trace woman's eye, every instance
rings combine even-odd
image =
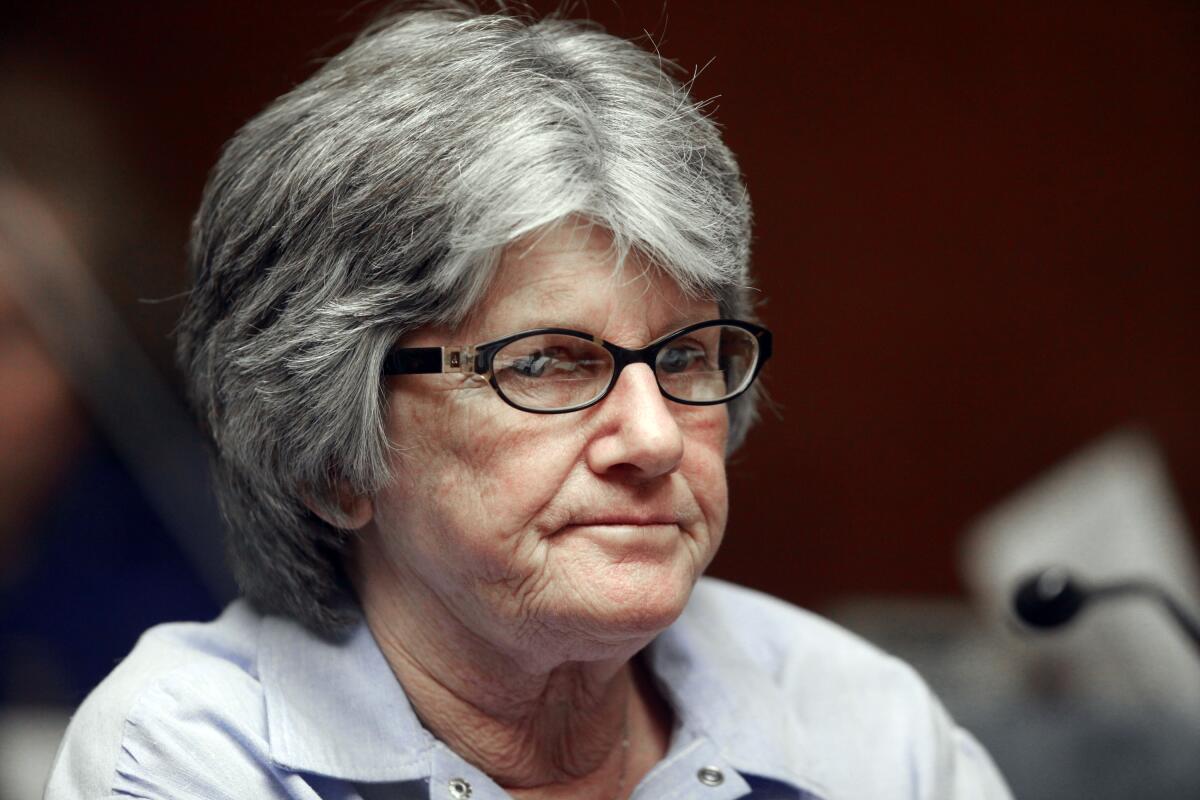
[[[671,373],[685,372],[697,364],[703,364],[706,354],[703,349],[693,344],[678,343],[672,345],[661,352],[658,361],[659,367],[665,371]]]
[[[576,381],[602,379],[611,369],[611,360],[606,358],[606,354],[587,343],[568,342],[563,344],[546,344],[540,347],[529,347],[516,354],[508,350],[502,351],[493,363],[497,372],[503,372],[515,378],[530,380]]]
[[[574,371],[578,363],[578,358],[566,348],[557,346],[540,349],[513,359],[510,368],[523,377],[535,378],[546,377],[551,377],[555,374]]]
[[[538,352],[514,359],[509,368],[524,377],[542,377],[553,360],[552,356]]]

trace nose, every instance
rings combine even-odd
[[[587,463],[594,473],[607,475],[620,474],[633,480],[642,481],[673,472],[682,460],[684,446],[683,435],[669,401],[661,393],[652,370],[645,364],[632,364],[624,369],[612,391],[597,407],[599,429],[587,449]]]

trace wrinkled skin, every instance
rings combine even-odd
[[[724,461],[728,422],[725,406],[691,407],[663,399],[648,365],[628,366],[610,395],[595,407],[562,415],[538,415],[510,408],[485,382],[456,374],[391,377],[388,434],[396,445],[393,483],[373,497],[348,502],[362,527],[351,568],[371,629],[426,724],[464,755],[510,786],[530,788],[529,796],[553,796],[554,786],[585,796],[612,792],[613,752],[626,718],[646,770],[665,743],[663,704],[629,666],[631,657],[680,615],[695,582],[718,549],[728,513]],[[509,248],[484,302],[460,330],[424,329],[404,342],[411,346],[479,343],[533,327],[558,326],[593,332],[621,346],[636,347],[689,323],[718,317],[716,303],[686,297],[673,282],[632,258],[617,275],[606,231],[571,223]]]

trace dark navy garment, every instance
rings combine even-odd
[[[0,704],[38,703],[76,706],[132,648],[147,627],[169,620],[211,620],[221,609],[145,499],[141,489],[109,447],[94,439],[83,451],[36,522],[23,549],[23,558],[11,580],[0,585]]]

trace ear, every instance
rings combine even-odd
[[[373,519],[374,513],[373,502],[369,496],[354,493],[344,482],[339,481],[335,488],[335,497],[329,498],[337,503],[323,502],[307,495],[303,499],[305,506],[329,525],[340,530],[358,530],[365,526]]]

